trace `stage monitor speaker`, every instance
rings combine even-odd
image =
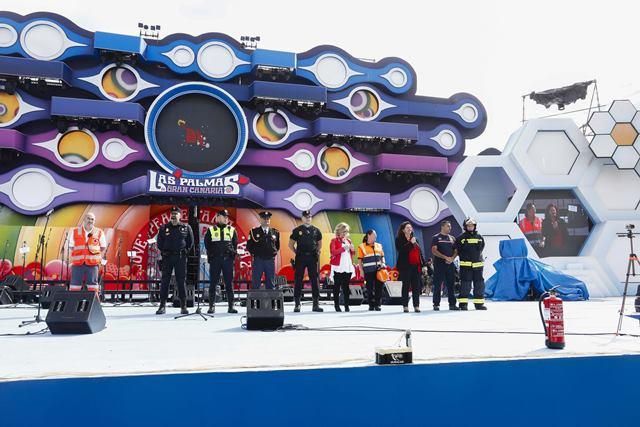
[[[4,279],[0,285],[9,286],[12,290],[20,292],[29,290],[29,286],[21,276],[17,275],[7,275]]]
[[[363,290],[362,286],[356,285],[349,285],[349,306],[355,306],[362,305],[364,298]],[[340,304],[344,304],[344,295],[341,293],[339,300]]]
[[[4,305],[13,304],[13,300],[12,291],[8,286],[0,286],[0,305]]]
[[[79,291],[75,292],[63,290],[55,292],[46,318],[46,322],[52,334],[91,334],[101,331],[106,326],[106,319],[96,293],[92,291]]]
[[[61,290],[65,290],[65,288],[60,286],[48,285],[44,287],[40,296],[40,302],[43,309],[49,309],[54,297],[55,293]]]
[[[247,294],[247,319],[246,328],[249,330],[274,330],[284,325],[284,299],[282,290],[249,290]]]
[[[187,287],[186,285],[186,291],[187,307],[194,307],[194,303],[195,299],[194,300],[195,290],[195,286],[188,285]],[[174,293],[172,297],[172,303],[173,307],[180,307],[180,299],[177,290],[176,291],[174,287]]]
[[[402,281],[389,281],[384,283],[383,290],[382,304],[386,305],[402,305]]]

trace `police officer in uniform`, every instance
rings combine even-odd
[[[322,234],[320,230],[311,224],[312,216],[309,210],[302,211],[302,225],[299,226],[292,230],[289,242],[289,248],[296,254],[295,261],[295,282],[294,297],[295,303],[294,312],[300,312],[300,304],[303,285],[303,280],[305,268],[312,286],[313,312],[323,312],[323,310],[319,305],[318,268],[319,256],[322,245]]]
[[[216,285],[222,272],[228,303],[228,313],[237,313],[233,306],[234,301],[233,278],[233,273],[235,258],[237,251],[237,234],[235,228],[228,224],[228,211],[224,209],[217,212],[215,219],[217,223],[208,229],[205,235],[205,246],[210,266],[210,277],[209,306],[208,313],[212,315],[215,311],[215,295]]]
[[[185,279],[187,255],[192,250],[194,243],[193,232],[189,224],[180,223],[180,209],[176,206],[172,206],[171,211],[170,222],[162,226],[159,230],[157,238],[157,246],[162,255],[162,277],[161,279],[160,306],[155,314],[161,315],[165,313],[166,301],[168,297],[168,290],[172,272],[175,271],[176,281],[176,287],[178,291],[181,305],[181,314],[189,314],[186,305]]]
[[[265,274],[265,287],[268,289],[273,289],[273,281],[275,274],[275,258],[280,248],[280,238],[279,231],[270,227],[271,212],[265,211],[259,213],[261,226],[251,229],[247,243],[247,250],[253,255],[252,274],[252,289],[260,289],[262,275]]]
[[[473,282],[473,300],[476,310],[487,310],[485,303],[484,296],[485,284],[483,278],[483,257],[482,252],[484,248],[485,244],[483,237],[477,231],[477,221],[470,217],[464,220],[463,225],[464,232],[457,238],[456,245],[457,252],[459,256],[461,287],[459,302],[460,310],[467,310],[469,297],[471,292],[471,287]]]

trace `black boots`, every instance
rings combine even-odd
[[[166,303],[165,301],[161,301],[160,305],[157,311],[156,310],[156,315],[162,315],[166,313]]]
[[[439,311],[440,309],[441,308],[437,305],[434,305],[433,308],[434,311]]]
[[[450,305],[449,308],[450,311],[458,311],[461,309],[455,305]]]
[[[215,304],[212,302],[209,303],[209,307],[207,313],[208,314],[214,314],[215,312]]]
[[[466,303],[460,303],[459,306],[459,310],[463,311],[467,311],[468,309],[468,304]]]
[[[473,304],[475,305],[475,309],[478,310],[487,310],[487,307],[483,304]]]
[[[336,312],[342,312],[342,311],[339,305],[337,304],[335,304],[334,307]]]
[[[181,311],[180,313],[184,315],[189,314],[189,312],[187,308],[186,301],[182,300],[181,301]]]
[[[293,312],[298,313],[301,311],[301,306],[299,301],[296,301],[295,304]]]
[[[325,311],[319,306],[319,302],[316,298],[313,302],[312,312],[321,312]]]
[[[228,308],[227,312],[230,314],[237,314],[238,312],[234,307],[234,305],[233,298],[229,298],[228,301]]]

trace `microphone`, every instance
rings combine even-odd
[[[50,209],[45,215],[47,217],[49,217],[54,211],[54,209]]]

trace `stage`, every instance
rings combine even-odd
[[[29,379],[152,374],[186,372],[208,372],[369,366],[373,364],[375,346],[394,346],[402,332],[363,330],[370,327],[413,329],[414,363],[438,363],[464,361],[477,361],[633,354],[640,355],[640,339],[632,337],[605,335],[570,335],[574,333],[614,333],[617,323],[621,298],[613,298],[565,303],[566,348],[562,351],[545,349],[537,302],[488,302],[489,311],[483,312],[431,311],[431,297],[422,297],[422,313],[402,313],[402,306],[383,306],[382,312],[368,312],[368,305],[354,306],[350,313],[336,313],[329,302],[323,303],[325,313],[313,313],[309,304],[304,304],[302,313],[292,313],[292,303],[285,303],[285,323],[312,328],[344,327],[363,331],[296,330],[277,332],[248,331],[241,328],[241,318],[246,309],[240,306],[238,315],[226,314],[226,305],[218,304],[216,317],[205,322],[198,316],[174,320],[180,309],[169,307],[166,315],[155,316],[155,307],[112,306],[103,304],[108,328],[93,335],[63,335],[1,336],[2,360],[0,367],[0,379],[8,381]],[[33,317],[36,311],[32,308],[0,308],[0,334],[34,332],[46,327],[44,323],[19,329],[18,324]],[[640,331],[637,320],[625,318],[623,331],[637,335]],[[627,311],[632,309],[633,297],[627,300]],[[457,332],[419,332],[420,330]],[[497,333],[510,331],[517,334]]]
[[[316,329],[344,327],[355,331],[293,330],[278,332],[246,331],[239,322],[246,309],[239,307],[240,314],[230,315],[223,304],[218,304],[216,317],[205,322],[197,316],[173,320],[179,309],[170,307],[166,315],[155,316],[155,307],[104,306],[108,328],[92,335],[1,336],[0,399],[13,402],[2,426],[29,426],[28,414],[51,425],[79,425],[90,418],[93,426],[132,425],[217,425],[227,422],[235,425],[326,426],[330,416],[334,425],[390,426],[408,422],[417,425],[541,425],[630,425],[635,425],[633,390],[640,370],[640,339],[630,336],[614,336],[621,298],[611,298],[564,304],[567,340],[565,350],[546,350],[536,302],[488,302],[489,311],[432,312],[430,297],[422,297],[423,313],[402,314],[400,306],[384,306],[381,312],[368,312],[368,306],[355,306],[350,313],[335,313],[329,301],[323,304],[326,313],[313,313],[306,303],[302,313],[292,313],[292,304],[286,304],[285,323]],[[402,332],[365,330],[370,327],[412,329],[414,365],[377,366],[373,363],[375,346],[394,346]],[[19,328],[17,324],[34,316],[35,308],[0,308],[0,331],[4,334],[40,331],[45,323]],[[636,320],[625,318],[623,331],[635,335],[640,331]],[[543,408],[547,403],[558,407],[551,419]],[[620,408],[610,414],[601,408]],[[499,418],[494,412],[499,405]]]

